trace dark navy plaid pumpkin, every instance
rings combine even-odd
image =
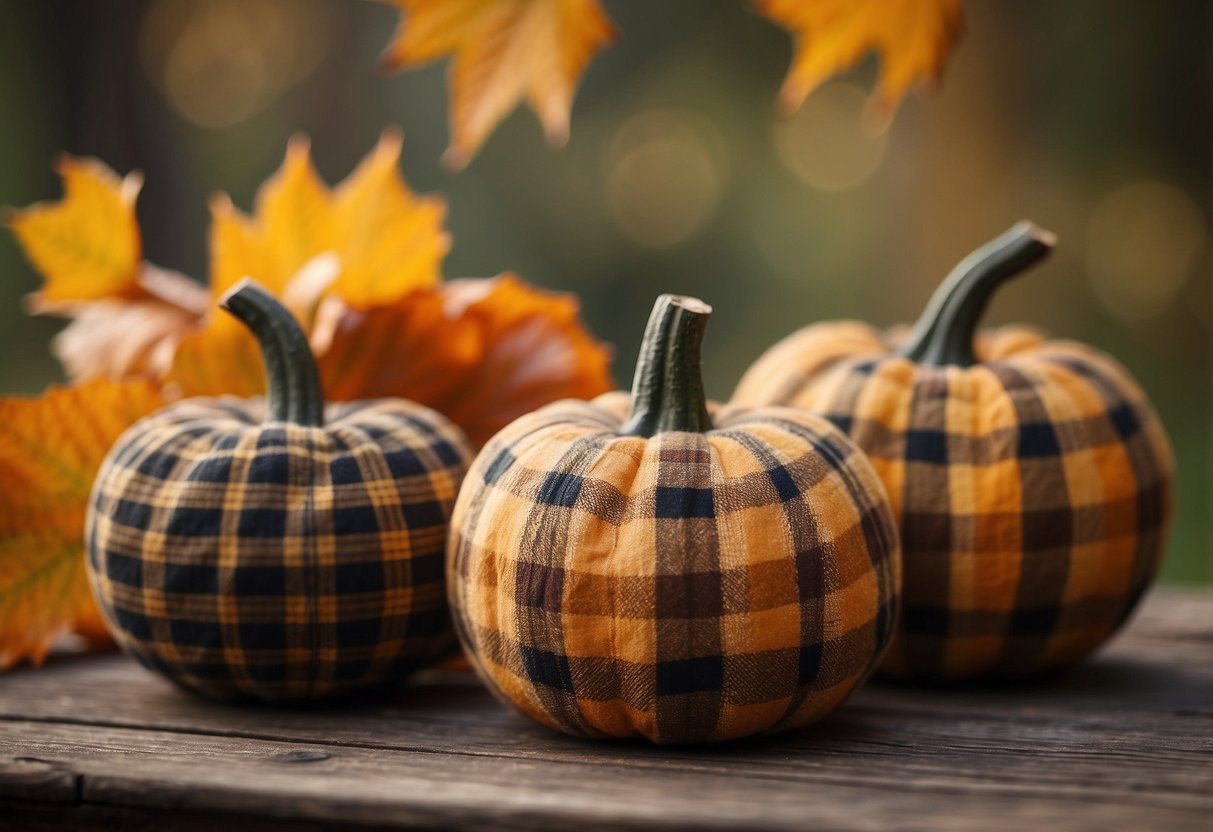
[[[91,585],[117,641],[139,660],[187,688],[216,697],[250,696],[270,700],[319,698],[393,681],[434,658],[452,644],[442,574],[449,515],[472,452],[459,429],[438,413],[402,399],[322,406],[311,360],[296,349],[288,362],[305,370],[276,377],[274,359],[285,353],[276,336],[258,332],[269,370],[269,403],[262,400],[198,399],[177,403],[132,426],[111,449],[95,483],[86,529]],[[269,296],[247,285],[231,307],[250,301],[294,321]]]

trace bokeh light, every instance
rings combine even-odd
[[[1178,458],[1177,515],[1165,578],[1213,583],[1211,329],[1213,74],[1208,72],[1210,5],[1202,0],[1119,4],[1111,16],[1102,0],[965,3],[966,29],[937,90],[918,89],[902,101],[888,133],[872,134],[864,111],[882,65],[873,57],[825,84],[786,122],[775,120],[772,103],[789,67],[788,33],[753,14],[749,3],[603,3],[624,36],[592,61],[576,91],[569,145],[553,152],[526,108],[502,122],[469,169],[456,176],[438,164],[449,137],[448,63],[382,77],[375,66],[400,17],[391,4],[356,0],[140,0],[134,4],[41,0],[6,4],[0,42],[0,206],[57,198],[60,184],[47,162],[60,150],[101,158],[122,173],[141,168],[148,183],[137,204],[147,256],[156,263],[204,280],[210,268],[207,197],[220,188],[247,210],[294,132],[311,135],[319,172],[332,182],[356,165],[387,125],[399,125],[406,137],[401,169],[416,191],[444,195],[454,246],[443,267],[450,278],[512,270],[543,287],[579,293],[583,314],[597,335],[616,345],[615,378],[626,385],[652,296],[664,290],[695,294],[717,305],[703,363],[709,391],[726,397],[747,365],[777,338],[812,321],[845,317],[886,325],[912,319],[943,275],[971,248],[1024,217],[1058,233],[1061,244],[1044,267],[998,292],[986,322],[1024,321],[1111,352],[1137,377],[1167,424]],[[0,237],[0,393],[37,393],[63,373],[46,348],[61,322],[26,315],[20,299],[41,285],[9,234]]]
[[[1207,245],[1207,221],[1199,205],[1181,189],[1162,181],[1139,181],[1116,188],[1100,202],[1092,213],[1088,227],[1086,261],[1088,276],[1094,293],[1109,312],[1128,323],[1149,321],[1166,311],[1202,263]]]
[[[317,66],[329,47],[326,7],[311,0],[158,0],[147,11],[140,34],[140,58],[145,71],[181,116],[203,127],[224,128],[245,120],[264,110],[279,95],[308,76]]]
[[[816,189],[829,192],[840,192],[855,188],[871,177],[879,167],[885,155],[888,139],[888,132],[876,132],[866,126],[867,93],[855,85],[837,82],[828,84],[809,97],[796,115],[788,120],[775,124],[774,135],[776,148],[783,163],[805,183]]]
[[[673,246],[690,238],[707,224],[718,206],[727,174],[727,164],[719,131],[706,118],[690,110],[656,108],[642,111],[628,119],[616,132],[609,151],[607,183],[610,206],[618,227],[637,243],[652,247]]]

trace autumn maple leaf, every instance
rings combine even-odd
[[[399,175],[398,165],[402,143],[400,131],[389,129],[350,176],[330,190],[311,165],[309,141],[297,136],[290,141],[282,167],[258,190],[252,216],[244,215],[225,194],[212,199],[210,286],[216,300],[242,277],[250,276],[279,296],[307,328],[320,297],[336,297],[353,309],[369,309],[392,303],[416,289],[434,286],[441,280],[441,263],[450,247],[450,237],[444,227],[446,204],[440,197],[415,195]],[[259,351],[245,328],[228,315],[212,312],[201,327],[185,334],[178,343],[165,379],[184,395],[253,395],[264,391],[264,381]]]
[[[223,195],[213,201],[211,288],[144,262],[134,206],[139,177],[119,177],[98,161],[64,158],[58,166],[65,182],[65,199],[8,213],[8,223],[45,282],[30,308],[73,319],[54,344],[76,386],[52,389],[39,399],[0,398],[0,669],[26,658],[39,662],[56,636],[68,630],[101,640],[105,629],[89,594],[83,565],[83,520],[92,479],[107,450],[122,430],[169,398],[182,395],[257,394],[264,389],[262,358],[249,335],[226,316],[213,313],[214,298],[246,274],[271,287],[309,332],[331,400],[403,396],[443,409],[481,443],[512,418],[561,397],[591,397],[610,388],[609,351],[583,328],[573,297],[537,289],[512,276],[441,283],[440,265],[450,244],[441,198],[414,196],[398,173],[400,134],[391,130],[348,178],[331,189],[315,174],[305,139],[292,140],[282,167],[258,192],[252,215],[244,215]]]
[[[593,56],[616,37],[616,30],[597,0],[383,0],[401,9],[401,24],[381,63],[388,70],[421,64],[450,55],[451,141],[443,159],[452,168],[464,168],[495,126],[525,98],[540,119],[549,145],[560,146],[567,141],[573,94],[578,79]]]
[[[441,264],[450,247],[450,238],[444,227],[446,204],[440,196],[416,196],[398,174],[402,140],[399,129],[385,130],[376,146],[345,181],[331,189],[322,181],[311,163],[309,141],[300,135],[290,140],[283,166],[258,191],[252,217],[242,214],[224,194],[212,199],[211,264],[211,292],[217,298],[244,276],[252,276],[270,291],[281,294],[306,265],[318,255],[335,254],[341,268],[329,289],[353,307],[366,308],[394,301],[416,287],[435,285],[441,279]]]
[[[753,0],[756,11],[791,31],[796,41],[792,66],[778,97],[778,110],[785,116],[797,110],[809,94],[826,79],[856,62],[870,51],[879,51],[883,62],[880,82],[872,100],[879,116],[887,120],[908,89],[920,78],[938,79],[959,31],[962,14],[959,0]]]
[[[83,531],[86,507],[93,479],[107,451],[123,430],[164,403],[160,393],[148,382],[117,383],[100,379],[74,388],[54,387],[39,398],[0,398],[0,482],[5,483],[0,505],[0,669],[25,659],[39,663],[56,637],[70,630],[95,640],[106,639],[105,630],[89,590],[85,568]]]
[[[578,304],[572,295],[536,289],[509,273],[491,279],[457,279],[434,288],[414,291],[393,305],[362,311],[328,303],[322,304],[311,337],[327,396],[335,400],[403,396],[439,410],[461,426],[477,448],[511,421],[554,400],[564,398],[590,399],[614,387],[610,374],[611,351],[587,333],[580,321]]]
[[[72,380],[140,376],[182,382],[179,392],[253,394],[262,390],[261,361],[251,337],[226,315],[212,314],[214,300],[242,277],[251,275],[284,297],[295,312],[307,316],[322,291],[334,294],[354,308],[367,308],[396,300],[416,288],[435,285],[451,239],[443,226],[446,207],[441,197],[414,195],[397,171],[402,139],[398,130],[387,130],[376,147],[347,179],[331,190],[312,168],[307,140],[299,136],[290,142],[282,168],[259,190],[253,216],[242,214],[224,194],[212,199],[211,292],[181,274],[144,262],[134,202],[143,178],[137,173],[121,177],[97,160],[63,156],[57,166],[64,183],[64,199],[7,212],[7,222],[45,283],[31,299],[31,312],[69,317],[72,321],[52,345]],[[323,283],[316,283],[314,260],[340,264]]]
[[[73,381],[160,375],[170,366],[173,347],[186,331],[195,326],[208,307],[208,296],[198,284],[181,274],[158,268],[143,260],[141,236],[134,205],[143,180],[139,172],[120,177],[97,159],[63,156],[55,164],[64,184],[64,199],[6,211],[6,222],[19,241],[28,259],[43,276],[43,287],[28,299],[31,312],[72,318],[72,323],[55,338],[52,348]]]
[[[138,247],[125,259],[136,276],[111,295],[90,297],[85,293],[40,309],[73,318],[54,346],[73,380],[143,376],[159,381],[170,395],[255,395],[265,390],[260,351],[242,326],[214,310],[213,301],[239,279],[250,275],[278,295],[310,334],[332,400],[390,396],[412,398],[441,409],[480,441],[523,412],[558,398],[595,395],[610,388],[609,351],[584,330],[573,297],[537,289],[514,277],[441,283],[441,262],[450,245],[442,198],[414,195],[399,175],[400,133],[390,129],[352,174],[332,189],[315,172],[305,138],[292,139],[282,166],[258,191],[251,216],[239,211],[224,194],[212,199],[210,291],[185,277],[141,261]],[[61,227],[61,240],[105,238],[108,225],[127,227],[133,220],[133,201],[120,199],[126,181],[94,160],[68,160],[65,170],[77,165],[95,179],[90,190],[103,192],[111,210],[91,212],[73,204],[71,188],[63,200],[11,213],[10,223],[36,266],[51,261],[32,258],[29,216],[50,212],[78,218]]]
[[[19,236],[27,256],[44,277],[44,285],[33,302],[44,309],[67,303],[136,294],[142,254],[141,234],[134,212],[135,201],[142,184],[142,175],[136,172],[120,177],[98,160],[76,158],[64,155],[57,160],[55,167],[63,182],[65,197],[62,201],[38,203],[20,211],[8,211],[7,224]]]

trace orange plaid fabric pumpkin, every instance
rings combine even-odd
[[[712,741],[798,727],[818,719],[840,703],[874,668],[890,636],[896,610],[899,564],[895,526],[881,486],[866,459],[842,433],[818,417],[785,408],[728,411],[709,418],[699,375],[699,343],[710,308],[694,299],[662,296],[649,323],[632,398],[616,392],[590,402],[560,401],[518,420],[492,439],[474,462],[455,507],[448,561],[448,587],[457,630],[476,670],[498,695],[544,725],[592,738],[640,735],[661,743]]]
[[[825,416],[849,434],[869,456],[887,489],[900,523],[905,569],[903,608],[898,633],[882,668],[891,675],[939,680],[987,675],[1014,676],[1067,666],[1095,649],[1123,622],[1152,579],[1162,557],[1172,502],[1172,455],[1164,428],[1138,385],[1112,357],[1073,341],[1053,341],[1019,325],[975,336],[975,327],[995,287],[1047,254],[1053,237],[1025,222],[971,256],[942,285],[909,337],[881,333],[859,322],[833,322],[807,327],[772,347],[743,377],[732,400],[742,406],[790,405]]]

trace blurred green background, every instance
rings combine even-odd
[[[816,93],[792,121],[776,121],[772,103],[792,56],[789,35],[736,2],[605,2],[624,37],[593,61],[577,94],[569,146],[551,152],[530,112],[518,111],[496,131],[467,171],[453,175],[437,163],[447,137],[444,65],[384,78],[375,63],[398,21],[392,7],[358,0],[0,0],[0,204],[19,206],[61,194],[50,164],[59,150],[98,156],[121,173],[139,167],[147,176],[138,207],[149,260],[200,278],[207,274],[207,196],[221,189],[247,210],[258,184],[278,167],[290,133],[309,133],[318,168],[331,183],[348,173],[389,123],[405,129],[404,174],[415,189],[446,194],[455,247],[446,262],[447,277],[484,276],[511,269],[534,283],[580,293],[590,328],[617,347],[616,378],[627,381],[652,297],[663,290],[693,293],[716,305],[705,361],[710,395],[726,398],[745,367],[778,337],[819,318],[853,317],[885,324],[914,318],[934,285],[961,256],[1023,216],[1057,232],[1062,244],[1048,264],[999,294],[989,321],[1029,321],[1118,355],[1150,393],[1171,433],[1179,465],[1179,514],[1163,576],[1172,581],[1211,582],[1211,351],[1210,244],[1211,127],[1210,4],[1204,1],[1086,0],[964,3],[968,21],[939,90],[905,100],[889,132],[872,137],[859,122],[878,65],[871,58]],[[0,256],[0,393],[35,393],[62,375],[46,346],[61,322],[25,316],[21,299],[39,284],[10,235],[2,235]]]

